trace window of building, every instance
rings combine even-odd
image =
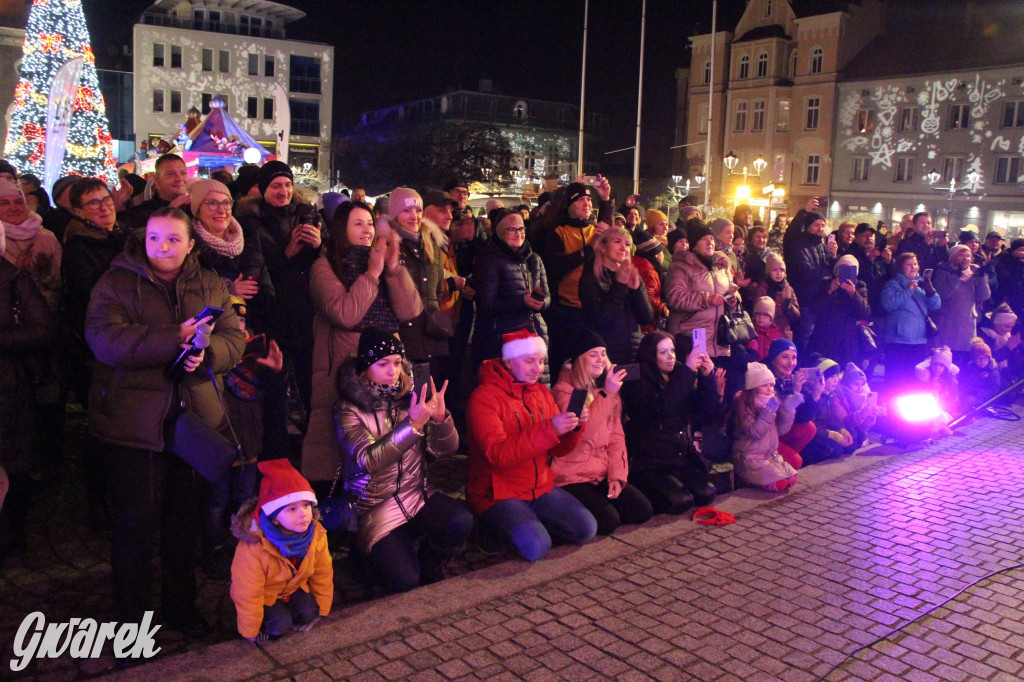
[[[711,61],[704,62],[703,77],[703,84],[710,84],[711,80]]]
[[[781,100],[777,102],[776,129],[780,132],[788,132],[790,114],[790,102],[787,100]]]
[[[274,77],[275,73],[275,60],[273,56],[265,56],[265,68],[264,75],[267,77]]]
[[[747,102],[743,101],[744,102],[737,102],[734,120],[734,130],[737,132],[742,132],[746,129],[747,107]]]
[[[164,90],[153,90],[153,113],[163,113],[165,110],[165,95]]]
[[[213,96],[209,93],[201,93],[201,113],[204,115],[208,114],[211,110],[210,103]]]
[[[208,31],[219,32],[221,28],[221,11],[210,10],[208,14],[209,21],[208,22]]]
[[[182,47],[178,45],[171,45],[171,62],[170,64],[171,68],[182,68]]]
[[[745,79],[749,78],[750,59],[748,55],[744,55],[740,58],[739,65],[738,79]]]
[[[853,171],[851,180],[857,182],[868,181],[870,162],[870,158],[866,156],[859,156],[853,158],[854,162]]]
[[[230,52],[226,50],[220,50],[219,52],[218,67],[220,73],[230,73]]]
[[[291,92],[321,94],[321,82],[320,77],[321,69],[320,60],[314,57],[291,55],[289,66],[289,89]]]
[[[903,107],[900,111],[900,117],[899,132],[912,132],[917,130],[918,126],[918,107]]]
[[[765,108],[766,106],[764,101],[754,101],[752,111],[751,132],[759,132],[764,130],[765,116]]]
[[[179,90],[172,90],[171,93],[170,109],[171,113],[182,113],[182,92]]]
[[[914,157],[908,156],[903,156],[895,158],[895,182],[913,182]]]
[[[994,184],[1013,184],[1019,182],[1021,171],[1021,156],[1006,156],[997,158]]]
[[[872,109],[862,109],[858,111],[856,122],[856,128],[859,133],[864,133],[871,132],[875,126],[875,111]]]
[[[153,67],[163,67],[165,63],[165,45],[156,42],[153,47]]]
[[[756,67],[757,77],[762,78],[768,76],[768,57],[767,53],[763,52],[757,56]]]
[[[765,12],[764,17],[770,17],[772,12],[772,7],[773,5],[772,0],[765,0]]]
[[[822,73],[823,67],[823,50],[820,48],[816,48],[811,52],[810,69],[810,73],[815,74]]]
[[[289,104],[291,116],[291,134],[317,137],[320,133],[319,106],[319,102],[310,102],[294,100],[289,100]]]
[[[952,130],[961,129],[966,129],[969,125],[970,121],[969,104],[951,104],[949,110],[949,116],[948,129]]]
[[[253,119],[257,118],[258,112],[258,98],[254,97],[247,97],[247,118]]]
[[[950,183],[951,181],[962,182],[964,173],[966,158],[961,156],[949,156],[944,158],[943,163],[943,171],[942,175],[944,183]]]
[[[798,60],[797,57],[797,52],[794,50],[791,56],[790,65],[789,76],[790,80],[796,78]]]
[[[1002,127],[1006,128],[1013,127],[1024,127],[1024,101],[1008,101],[1004,103],[1004,111]]]
[[[271,98],[263,98],[263,119],[274,119],[274,100]]]
[[[821,160],[820,155],[809,155],[808,157],[806,171],[805,184],[812,185],[816,185],[819,183]]]
[[[205,17],[205,12],[201,9],[193,9],[193,20],[196,24],[197,28],[201,27],[203,21]]]
[[[512,110],[512,116],[514,120],[522,120],[526,118],[528,113],[528,108],[526,102],[522,101],[517,101]]]
[[[253,53],[248,53],[248,75],[253,76],[259,76],[259,58],[257,54]]]
[[[698,107],[698,134],[706,135],[708,131],[708,103],[701,103]]]
[[[807,98],[805,124],[805,130],[817,130],[819,124],[820,102],[820,98]]]
[[[214,53],[212,49],[206,48],[202,48],[201,65],[201,71],[208,72],[213,70],[213,59]]]

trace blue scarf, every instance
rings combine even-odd
[[[312,522],[305,532],[301,534],[290,532],[275,524],[264,512],[260,511],[259,518],[259,525],[265,536],[282,554],[286,558],[304,557],[307,553],[313,538],[316,524]]]

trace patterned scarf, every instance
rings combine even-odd
[[[240,224],[232,216],[224,234],[224,238],[218,237],[209,232],[199,220],[194,220],[193,225],[196,232],[203,242],[208,245],[211,249],[222,256],[234,258],[240,255],[244,247],[244,240]]]
[[[297,558],[304,557],[307,553],[313,539],[316,525],[313,521],[304,533],[299,534],[285,530],[281,527],[276,525],[264,512],[260,511],[259,516],[259,525],[265,536],[281,553],[286,558]]]
[[[361,331],[369,327],[376,326],[392,332],[397,331],[399,327],[399,322],[391,305],[387,286],[378,286],[378,291],[376,297],[368,309],[362,320],[353,327],[351,331]],[[356,279],[367,271],[371,247],[370,246],[350,246],[339,278],[347,289],[351,289]]]
[[[41,217],[35,213],[30,213],[24,222],[18,224],[14,224],[4,221],[3,224],[7,239],[18,241],[35,239],[42,222]]]
[[[378,384],[374,382],[369,382],[367,388],[376,396],[384,401],[391,402],[398,398],[401,390],[401,380],[390,386]]]

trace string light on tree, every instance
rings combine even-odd
[[[43,178],[46,140],[46,125],[51,88],[58,70],[68,62],[77,58],[83,59],[79,85],[70,103],[71,114],[60,175],[72,174],[101,177],[116,185],[116,162],[104,103],[99,87],[94,57],[80,0],[33,0],[28,20],[18,83],[16,87],[4,152],[5,157],[23,173],[33,173]]]

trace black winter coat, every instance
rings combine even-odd
[[[314,206],[294,201],[285,207],[274,207],[261,199],[252,202],[242,201],[237,205],[236,216],[245,234],[257,234],[264,261],[275,291],[274,300],[262,322],[264,332],[275,338],[283,348],[313,348],[312,332],[314,311],[308,292],[309,273],[321,250],[306,246],[292,259],[285,257],[285,250],[290,241],[293,228],[301,224],[320,225],[320,219]]]
[[[821,281],[816,297],[821,303],[814,329],[808,344],[808,352],[818,352],[822,357],[834,360],[843,369],[849,361],[859,365],[864,358],[860,345],[860,331],[858,327],[858,320],[870,320],[867,286],[860,279],[856,283],[856,294],[853,298],[844,290],[840,288],[828,293],[833,278],[827,278]]]
[[[808,232],[797,237],[792,250],[792,257],[786,261],[788,278],[803,308],[813,310],[818,309],[819,303],[816,299],[819,284],[822,279],[830,276],[833,261],[825,247],[822,236]]]
[[[682,469],[691,464],[691,426],[705,413],[704,406],[718,405],[719,399],[713,375],[703,376],[678,363],[666,382],[658,369],[645,363],[641,367],[641,379],[624,383],[621,391],[624,409],[628,417],[625,427],[626,439],[631,471],[658,469]]]
[[[202,266],[212,269],[224,280],[230,292],[230,284],[241,275],[245,278],[255,278],[260,292],[246,303],[246,326],[249,331],[264,332],[265,320],[274,304],[275,290],[270,274],[264,260],[260,246],[258,233],[247,232],[243,230],[244,245],[241,253],[234,257],[223,255],[215,251],[198,236],[196,240],[199,261]]]
[[[65,321],[75,346],[72,350],[77,353],[84,353],[86,358],[92,358],[84,339],[85,318],[93,286],[109,268],[112,261],[124,248],[126,231],[118,222],[110,232],[75,218],[68,223],[61,264],[61,278],[64,286],[63,303]]]
[[[529,292],[540,289],[544,296],[543,311],[551,305],[551,294],[544,264],[538,254],[534,252],[528,242],[516,251],[498,238],[489,241],[485,253],[475,266],[476,297],[478,313],[474,336],[474,357],[478,364],[484,360],[501,356],[501,336],[523,328],[530,329],[548,343],[548,329],[542,313],[526,306],[524,298]]]
[[[614,272],[606,271],[610,284],[601,283],[595,274],[592,265],[588,263],[584,268],[579,287],[581,305],[589,328],[601,335],[606,344],[608,356],[612,363],[621,365],[632,362],[643,335],[639,326],[653,324],[654,314],[643,283],[635,289],[630,289],[615,279]]]
[[[1016,258],[1012,251],[1005,251],[994,260],[997,279],[997,288],[992,301],[996,304],[1007,302],[1020,319],[1024,319],[1024,262]]]

